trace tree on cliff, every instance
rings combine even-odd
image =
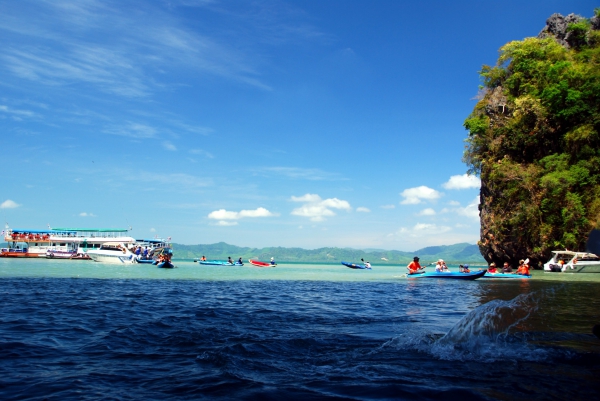
[[[516,261],[529,256],[535,266],[547,260],[552,250],[563,249],[584,250],[589,230],[600,225],[600,9],[596,9],[594,17],[587,19],[571,14],[566,17],[556,13],[547,20],[547,25],[537,37],[509,43],[503,46],[496,66],[483,66],[480,74],[483,82],[480,99],[464,125],[469,132],[463,159],[471,172],[481,177],[480,207],[481,227],[479,246],[481,253],[488,262]]]

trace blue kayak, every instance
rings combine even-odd
[[[486,272],[486,274],[481,278],[490,279],[530,279],[532,275],[525,275],[513,273],[492,273]]]
[[[350,268],[357,269],[371,269],[371,267],[367,267],[366,265],[362,264],[356,264],[342,261],[341,264],[342,264]]]
[[[218,261],[212,260],[214,261],[198,261],[199,264],[206,265],[210,265],[229,266],[243,266],[243,263],[239,263],[237,262],[233,263],[233,264],[226,261]]]
[[[473,280],[483,277],[488,270],[482,270],[480,271],[472,272],[468,273],[454,272],[433,272],[419,273],[407,274],[407,278],[431,278],[450,279]]]

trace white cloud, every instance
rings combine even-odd
[[[163,144],[163,148],[170,151],[175,151],[178,149],[172,143],[168,141],[164,141]]]
[[[153,233],[157,231],[156,230],[155,228],[151,228],[150,231],[151,232]]]
[[[455,190],[474,188],[481,188],[481,182],[479,178],[474,175],[465,174],[461,175],[455,175],[450,177],[449,181],[441,185],[446,189],[452,190],[457,189]]]
[[[214,158],[214,156],[210,153],[201,149],[193,149],[189,150],[190,155],[191,154],[204,156],[208,158]]]
[[[420,204],[424,200],[434,200],[438,199],[441,195],[441,193],[433,189],[426,186],[418,186],[420,187],[408,188],[399,194],[406,199],[399,203],[404,204]]]
[[[139,123],[129,122],[123,126],[112,126],[102,131],[108,134],[128,137],[136,139],[149,139],[157,137],[157,130],[153,127]]]
[[[451,201],[448,202],[449,205],[455,206],[459,206],[460,204],[460,202],[451,200]]]
[[[216,223],[215,224],[215,225],[220,226],[233,226],[238,225],[238,222],[236,221],[225,221],[221,220]]]
[[[357,207],[356,211],[358,212],[362,212],[367,213],[371,212],[371,210],[365,207]]]
[[[402,227],[396,232],[388,235],[388,237],[400,236],[401,237],[414,237],[412,238],[420,237],[433,236],[446,233],[452,230],[452,228],[448,226],[438,225],[434,224],[418,223],[411,227]]]
[[[420,216],[431,216],[436,215],[436,213],[434,209],[430,208],[425,208],[427,209],[424,209],[417,214]]]
[[[335,198],[331,198],[323,200],[318,194],[306,194],[300,197],[292,196],[290,201],[299,202],[304,202],[305,204],[298,208],[294,209],[291,213],[293,215],[307,217],[312,221],[323,221],[325,217],[335,216],[335,212],[330,209],[334,209],[350,211],[351,209],[349,202]]]
[[[209,213],[208,217],[209,219],[218,220],[218,222],[214,225],[223,226],[233,226],[238,224],[237,220],[244,218],[248,218],[267,217],[277,216],[279,214],[273,213],[262,207],[260,207],[254,210],[242,210],[239,212],[232,211],[228,211],[224,209],[220,209]]]
[[[478,206],[480,202],[480,199],[478,195],[470,204],[463,208],[457,208],[457,213],[462,216],[478,221],[480,219]]]
[[[394,209],[395,207],[395,205],[391,204],[387,204],[389,205],[384,205],[380,206],[380,208],[385,209]]]
[[[0,209],[8,209],[17,208],[21,206],[21,205],[9,199],[8,199],[1,204],[0,205]]]
[[[97,217],[92,213],[83,212],[79,214],[79,216],[84,217]]]

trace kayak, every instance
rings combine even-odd
[[[135,259],[136,264],[137,263],[144,264],[154,264],[155,261],[152,259]]]
[[[524,275],[513,273],[492,273],[486,272],[486,274],[481,278],[490,279],[530,279],[532,275]]]
[[[371,267],[367,267],[366,265],[362,264],[356,264],[342,261],[341,264],[353,269],[371,269]]]
[[[419,273],[407,274],[407,278],[436,278],[451,279],[474,280],[483,277],[488,270],[482,270],[480,271],[472,272],[468,273],[454,272],[435,272]]]
[[[275,266],[278,264],[271,264],[270,262],[266,262],[255,260],[249,259],[249,263],[255,266],[264,267],[268,267]]]
[[[226,261],[218,261],[212,260],[214,261],[198,261],[199,264],[206,265],[211,265],[230,266],[243,266],[243,263],[234,262],[236,263],[230,263]]]

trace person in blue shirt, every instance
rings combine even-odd
[[[271,265],[275,265],[276,264],[274,259],[272,256],[270,262]]]

